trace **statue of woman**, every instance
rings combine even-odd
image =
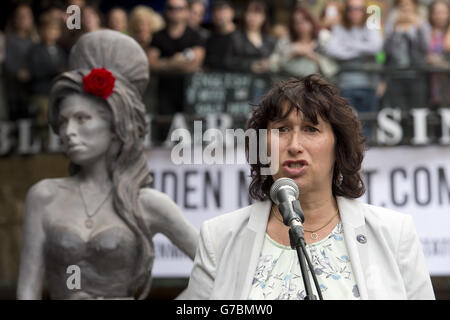
[[[51,299],[124,299],[137,297],[143,299],[148,295],[151,284],[151,273],[154,257],[152,238],[156,233],[162,233],[189,257],[194,258],[197,244],[198,232],[184,217],[178,207],[168,196],[149,187],[151,178],[142,141],[146,132],[145,107],[140,99],[149,81],[149,67],[146,55],[137,43],[131,38],[116,31],[102,30],[89,33],[81,37],[72,49],[69,60],[70,70],[57,78],[51,92],[49,110],[49,123],[60,138],[66,153],[70,160],[70,177],[43,180],[34,185],[28,192],[25,205],[24,235],[17,294],[19,299],[40,299],[46,279]],[[79,282],[68,278],[79,270]]]

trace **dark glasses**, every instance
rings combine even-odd
[[[347,11],[364,11],[365,9],[365,7],[363,6],[348,6],[347,9]]]
[[[169,11],[179,11],[183,10],[187,8],[186,6],[168,6],[165,8]]]

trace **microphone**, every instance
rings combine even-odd
[[[305,261],[305,258],[310,269],[311,270],[315,270],[307,254],[303,227],[304,215],[299,200],[297,199],[299,195],[299,189],[295,181],[289,178],[284,177],[276,180],[272,185],[270,191],[270,198],[278,207],[283,219],[283,223],[290,228],[289,232],[289,236],[292,249],[296,249],[306,293],[305,299],[310,300],[315,300],[316,298],[313,294]],[[323,300],[321,290],[314,272],[311,272],[314,282],[317,291],[320,299]]]
[[[286,226],[293,227],[298,225],[302,228],[302,223],[304,220],[304,216],[301,208],[300,203],[297,199],[299,195],[299,189],[295,181],[289,178],[284,177],[276,180],[272,185],[270,191],[270,197],[273,202],[277,205],[281,214],[283,218],[283,222]]]

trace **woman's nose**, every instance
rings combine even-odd
[[[66,124],[63,131],[63,134],[65,137],[69,137],[77,135],[76,134],[76,126],[75,121],[69,119]]]
[[[288,152],[293,155],[295,155],[304,151],[303,144],[303,139],[302,135],[300,131],[294,130],[296,131],[292,131],[289,141],[288,148]]]

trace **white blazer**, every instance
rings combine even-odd
[[[336,197],[342,220],[345,240],[355,279],[362,299],[435,299],[430,277],[420,243],[411,216],[342,197]],[[200,240],[189,282],[188,288],[177,298],[182,299],[248,299],[260,252],[262,247],[271,205],[270,199],[263,202],[259,201],[247,207],[207,220],[201,225]]]

